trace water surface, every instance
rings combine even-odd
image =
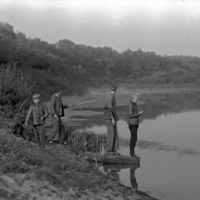
[[[144,116],[142,117],[138,132],[138,140],[147,142],[147,144],[145,148],[139,145],[136,148],[136,153],[140,158],[140,166],[105,166],[101,168],[106,174],[107,172],[126,186],[140,189],[160,199],[169,200],[200,200],[200,140],[200,106],[199,95],[195,93],[196,94],[185,94],[169,95],[171,94],[162,95],[156,102],[152,102],[146,107]],[[81,122],[85,129],[97,133],[106,133],[106,128],[103,118],[103,108],[86,108],[100,112],[102,115],[96,115],[89,117],[85,117],[85,120]],[[127,103],[126,105],[118,107],[120,118],[118,125],[119,136],[126,139],[130,139],[130,133],[126,123]],[[129,148],[120,146],[120,153],[124,155],[129,155]],[[81,114],[81,109],[80,112],[80,116],[76,116],[75,118],[80,118]],[[152,142],[156,144],[147,146]],[[144,108],[140,104],[139,109]]]

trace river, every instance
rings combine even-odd
[[[156,100],[149,101],[145,109],[145,113],[141,118],[138,133],[138,144],[136,148],[136,153],[140,158],[140,166],[118,166],[114,165],[108,166],[102,166],[101,169],[104,173],[109,173],[123,184],[129,187],[137,188],[161,200],[200,200],[200,194],[200,137],[200,93],[168,94],[157,95]],[[103,110],[101,107],[93,108],[78,108],[77,110],[79,114],[77,116],[73,116],[73,120],[80,120],[81,125],[84,129],[98,134],[107,132],[103,118]],[[118,111],[120,118],[118,125],[119,137],[126,140],[130,139],[130,133],[126,121],[128,99],[125,104],[118,106]],[[120,146],[119,152],[124,155],[129,155],[129,146]],[[81,112],[88,111],[86,110],[95,112],[95,115],[85,116]],[[143,104],[139,105],[139,109],[143,109]]]

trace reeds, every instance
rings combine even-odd
[[[70,130],[66,133],[67,137],[67,141],[70,146],[71,144],[71,146],[76,153],[78,153],[81,151],[87,151],[99,153],[105,148],[106,142],[106,135],[104,134],[95,134],[91,132],[84,132],[76,130]]]

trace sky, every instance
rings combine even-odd
[[[158,54],[163,55],[186,55],[199,56],[200,52],[200,1],[190,0],[182,1],[178,0],[92,0],[0,0],[0,22],[7,22],[13,26],[15,31],[20,31],[33,38],[36,37],[41,39],[50,43],[54,43],[62,39],[68,39],[78,44],[84,44],[96,47],[108,46],[120,52],[130,49],[134,51],[140,49],[144,51],[153,51]]]

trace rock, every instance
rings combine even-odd
[[[138,164],[140,163],[140,159],[136,157],[133,157],[121,155],[117,155],[107,154],[101,155],[96,153],[86,152],[85,153],[85,158],[90,161],[91,160],[95,161],[97,164],[97,162],[111,164]]]

